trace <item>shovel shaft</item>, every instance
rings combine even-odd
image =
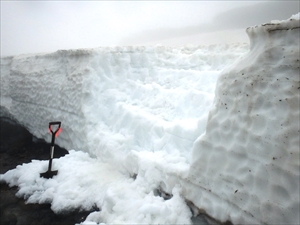
[[[51,146],[50,151],[50,156],[48,168],[48,171],[51,171],[52,166],[52,162],[54,153],[54,146]]]
[[[55,142],[55,133],[52,133],[51,146],[54,146]]]
[[[49,161],[48,168],[48,172],[50,172],[52,167],[52,157]]]
[[[54,146],[51,146],[50,153],[50,159],[53,159],[54,151]]]
[[[54,153],[54,149],[55,137],[55,133],[52,133],[52,138],[50,150],[50,156],[48,168],[48,171],[51,171],[52,166],[52,162]]]

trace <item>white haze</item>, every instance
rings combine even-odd
[[[181,46],[189,44],[199,45],[241,42],[248,42],[248,38],[245,32],[245,28],[268,21],[274,18],[284,19],[291,15],[296,13],[299,8],[299,2],[295,1],[1,1],[1,56],[43,52],[50,52],[63,49],[90,48],[104,46],[156,45],[161,44],[169,46]]]

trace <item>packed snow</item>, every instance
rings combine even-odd
[[[95,209],[82,224],[192,224],[191,218],[201,211],[222,222],[229,220],[236,224],[299,224],[299,71],[299,13],[284,21],[275,21],[246,29],[251,44],[238,44],[207,46],[188,46],[180,48],[171,48],[162,46],[150,47],[104,47],[92,49],[62,50],[53,53],[16,56],[1,58],[1,116],[10,117],[26,127],[34,136],[50,141],[51,135],[47,134],[48,122],[61,120],[63,131],[55,142],[69,150],[69,154],[53,161],[53,170],[58,170],[58,175],[50,179],[40,178],[39,173],[47,171],[48,161],[33,160],[1,175],[0,180],[19,187],[17,196],[25,198],[28,203],[51,203],[52,210],[57,213],[78,208],[85,210]]]
[[[132,150],[165,151],[186,156],[190,151],[194,140],[204,131],[208,112],[213,100],[215,85],[218,75],[225,65],[231,64],[249,48],[247,44],[241,45],[231,45],[200,47],[186,47],[178,49],[168,48],[162,46],[154,47],[123,47],[60,51],[54,53],[28,56],[24,55],[2,59],[2,63],[1,102],[2,107],[27,128],[36,137],[50,140],[49,135],[44,131],[48,121],[62,121],[64,131],[56,142],[64,148],[86,151],[95,156],[111,160]]]
[[[247,28],[251,43],[251,51],[243,56],[243,58],[223,71],[217,82],[216,93],[213,106],[209,114],[206,132],[194,143],[192,161],[188,176],[202,188],[211,191],[203,191],[194,203],[198,208],[205,208],[210,215],[219,218],[223,221],[228,219],[237,224],[251,224],[256,223],[265,224],[299,224],[299,186],[300,162],[299,147],[300,131],[299,120],[300,100],[299,96],[300,82],[300,71],[299,14],[286,21],[277,21],[257,27]],[[192,193],[190,198],[195,199]],[[220,208],[227,209],[222,211]]]

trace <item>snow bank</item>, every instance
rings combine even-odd
[[[103,159],[110,159],[118,157],[131,150],[164,151],[185,156],[190,152],[193,143],[200,134],[204,132],[208,113],[213,99],[216,80],[221,70],[226,65],[230,64],[249,49],[246,44],[236,45],[196,46],[188,46],[180,48],[169,48],[161,46],[153,47],[123,47],[69,50],[63,50],[48,54],[24,55],[1,58],[1,115],[12,117],[27,128],[36,137],[50,141],[50,136],[47,132],[48,122],[61,120],[63,131],[56,143],[65,148],[86,151]]]
[[[193,161],[190,168],[189,179],[195,186],[188,187],[185,194],[197,206],[206,210],[208,214],[223,221],[229,220],[236,224],[299,224],[299,186],[300,174],[299,151],[299,117],[299,90],[300,86],[299,79],[300,72],[299,67],[299,35],[299,13],[285,21],[276,21],[247,29],[248,36],[250,37],[251,51],[229,68],[224,71],[218,79],[213,107],[209,114],[206,132],[194,143],[193,152]]]

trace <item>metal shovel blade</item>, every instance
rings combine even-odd
[[[54,171],[49,171],[42,173],[40,173],[40,177],[46,178],[47,179],[51,178],[56,175],[58,174],[58,170]]]

